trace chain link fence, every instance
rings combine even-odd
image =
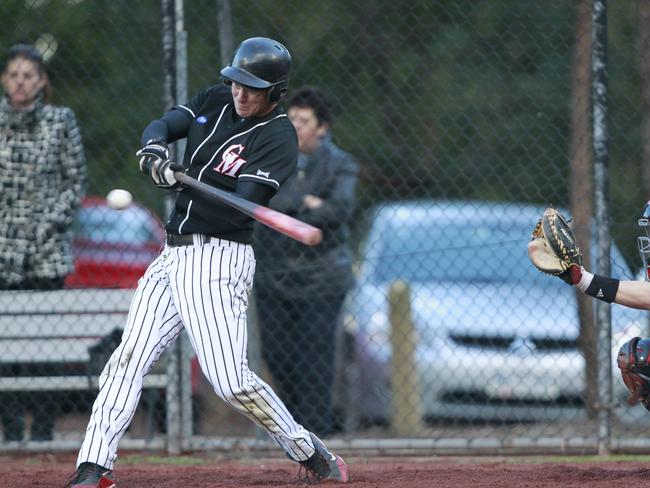
[[[650,416],[640,407],[630,408],[613,360],[613,405],[599,405],[593,299],[582,300],[562,281],[539,274],[527,261],[526,242],[544,207],[555,205],[570,213],[587,263],[593,270],[593,160],[591,134],[591,1],[468,1],[319,2],[291,0],[244,2],[194,0],[190,2],[159,1],[5,0],[1,5],[0,45],[3,50],[18,42],[34,43],[45,55],[56,104],[72,107],[82,132],[88,168],[87,200],[77,219],[75,252],[78,266],[87,257],[90,271],[53,297],[36,300],[33,295],[3,292],[3,402],[32,404],[34,400],[14,379],[37,374],[53,384],[53,375],[80,380],[51,392],[58,399],[53,445],[71,449],[79,444],[94,396],[98,362],[105,360],[121,327],[135,283],[161,245],[169,198],[139,174],[135,156],[143,127],[166,110],[184,89],[189,97],[206,85],[219,83],[219,73],[240,41],[253,36],[271,37],[285,44],[294,58],[289,97],[303,85],[323,88],[332,104],[331,140],[355,159],[358,170],[346,241],[353,259],[328,261],[326,252],[293,246],[281,238],[255,253],[289,255],[291,269],[272,269],[259,260],[249,317],[251,368],[274,386],[305,427],[328,436],[451,450],[592,449],[596,442],[598,409],[610,408],[614,446],[645,446]],[[609,180],[613,276],[641,280],[636,247],[637,219],[650,193],[648,26],[649,8],[643,0],[620,0],[608,8]],[[161,360],[125,441],[137,446],[176,445],[176,449],[216,445],[220,439],[263,439],[262,433],[223,404],[203,377],[186,343]],[[647,313],[612,306],[612,359],[622,339],[647,334]],[[103,209],[102,200],[112,188],[127,188],[137,199],[132,213]],[[93,327],[68,334],[76,344],[46,348],[53,329],[82,327]],[[325,271],[349,266],[355,279],[338,281]],[[25,337],[30,327],[37,330],[38,342]],[[110,258],[96,249],[112,245]],[[118,253],[119,246],[130,246],[130,253]]]

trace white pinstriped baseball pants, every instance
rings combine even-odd
[[[140,280],[132,301],[121,343],[111,356],[100,377],[100,386],[76,465],[88,461],[111,469],[117,457],[117,444],[131,422],[142,391],[142,381],[164,350],[168,348],[185,328],[204,374],[222,399],[264,429],[296,461],[307,459],[315,451],[308,431],[298,424],[269,386],[247,367],[247,336],[246,317],[249,293],[252,286],[255,264],[252,246],[214,238],[203,245],[201,236],[194,235],[194,245],[173,247],[166,246],[160,256],[153,262]]]

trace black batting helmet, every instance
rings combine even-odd
[[[256,89],[268,89],[268,99],[272,102],[277,102],[286,94],[291,66],[291,56],[285,46],[275,40],[263,37],[255,37],[246,40],[241,43],[235,52],[231,63],[221,70],[221,76],[227,81],[233,82]]]

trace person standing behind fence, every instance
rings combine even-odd
[[[296,91],[289,101],[287,112],[298,134],[299,158],[297,171],[286,185],[282,187],[270,202],[270,207],[321,228],[324,236],[323,242],[315,247],[306,247],[260,224],[257,229],[255,249],[259,271],[253,288],[258,309],[262,354],[281,397],[289,409],[305,427],[323,437],[332,434],[335,429],[332,407],[332,391],[335,350],[335,333],[341,307],[346,293],[353,280],[351,265],[352,255],[348,242],[350,235],[349,225],[354,206],[358,167],[352,156],[332,143],[329,130],[333,118],[330,104],[322,89],[306,86]]]
[[[62,288],[65,276],[73,270],[73,259],[71,247],[73,219],[85,190],[86,168],[82,140],[73,111],[67,107],[49,105],[51,88],[43,59],[39,51],[31,45],[19,44],[9,48],[1,75],[4,96],[0,102],[0,250],[0,290],[52,290]],[[6,441],[18,441],[23,439],[24,411],[30,402],[33,418],[31,432],[31,440],[51,440],[57,402],[48,391],[29,395],[12,393],[0,395],[0,412]]]

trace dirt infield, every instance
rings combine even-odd
[[[416,458],[372,458],[364,459],[350,458],[351,478],[350,486],[357,488],[385,487],[432,488],[487,487],[491,488],[516,487],[593,487],[649,486],[650,481],[650,458],[612,458],[606,461],[599,461],[594,458],[506,458],[472,458],[420,457]],[[158,488],[201,487],[209,488],[244,487],[292,487],[304,485],[298,479],[298,465],[285,460],[253,459],[245,461],[231,461],[212,459],[207,456],[194,455],[174,458],[134,456],[125,456],[116,468],[117,488],[140,488],[154,486]],[[62,487],[74,464],[74,456],[63,454],[0,455],[0,486],[4,488],[35,487]]]

